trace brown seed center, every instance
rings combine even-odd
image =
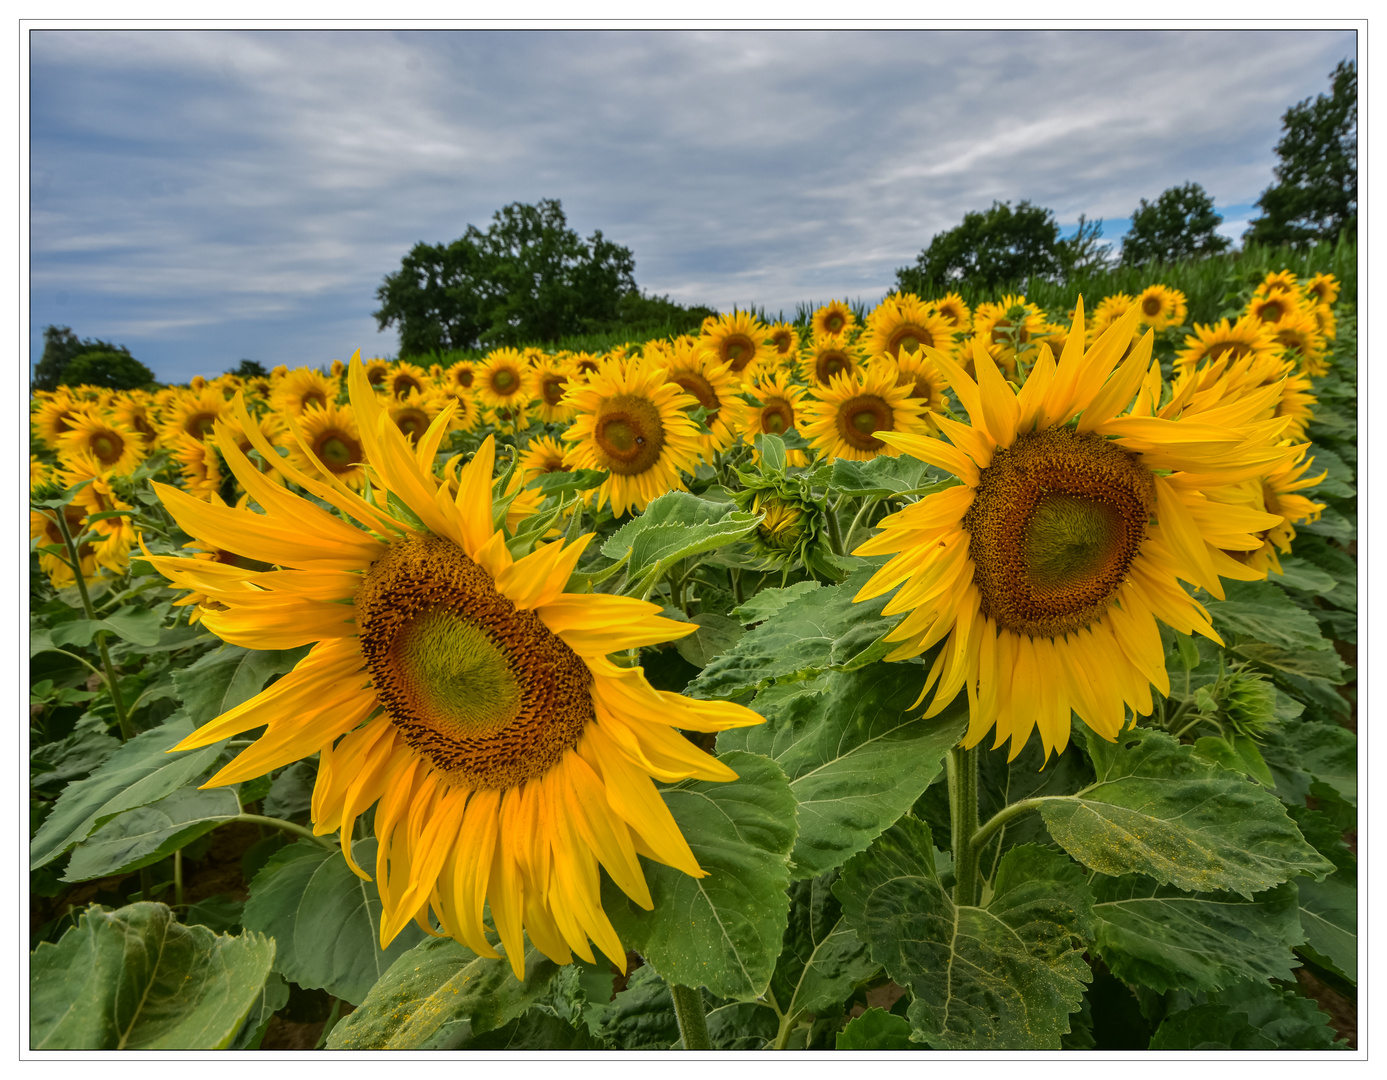
[[[643,474],[657,463],[664,444],[664,428],[656,406],[647,399],[636,395],[618,395],[603,402],[594,427],[594,435],[600,467],[624,476]]]
[[[839,405],[837,417],[837,427],[843,440],[857,450],[878,452],[885,447],[885,442],[874,437],[874,431],[893,430],[893,412],[891,406],[879,396],[867,394],[854,397]]]

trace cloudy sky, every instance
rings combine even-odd
[[[560,198],[570,225],[585,236],[596,229],[634,251],[639,285],[685,304],[764,306],[771,315],[835,297],[876,302],[933,235],[996,200],[1031,199],[1071,227],[1081,213],[1105,220],[1105,239],[1120,237],[1138,201],[1190,180],[1206,187],[1236,238],[1271,180],[1282,113],[1296,101],[1327,91],[1332,67],[1357,49],[1353,31],[1052,31],[510,32],[31,31],[30,38],[31,361],[38,360],[47,323],[126,345],[165,381],[221,372],[243,359],[314,366],[351,353],[394,355],[396,334],[375,328],[375,289],[416,241],[448,242],[510,202]]]

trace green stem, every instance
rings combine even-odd
[[[959,906],[973,906],[977,903],[978,850],[974,835],[978,831],[977,750],[954,747],[949,753],[947,760],[947,780],[950,811],[955,880],[954,903]]]
[[[840,557],[844,555],[843,539],[837,516],[837,507],[841,498],[827,507],[826,516],[830,545],[834,554]]]
[[[1036,809],[1044,802],[1055,797],[1038,797],[1019,801],[1006,806],[973,833],[970,844],[975,852],[979,851],[986,845],[993,835],[1012,820],[1031,810]]]
[[[173,871],[174,905],[177,909],[182,909],[184,892],[183,885],[183,869],[181,849],[176,849],[173,856]]]
[[[341,999],[333,997],[330,1012],[314,1049],[322,1049],[326,1046],[329,1035],[340,1019]]]
[[[852,541],[859,524],[866,513],[879,500],[871,497],[864,497],[855,517],[845,535],[844,545],[850,550],[852,546]]]
[[[330,850],[336,850],[336,845],[322,836],[315,835],[310,828],[288,821],[256,814],[241,813],[227,820],[257,824],[278,829],[312,841],[320,846]]]
[[[699,990],[685,986],[671,983],[670,988],[679,1028],[685,1050],[701,1050],[712,1049],[707,1027],[703,1001]]]
[[[114,668],[106,644],[104,630],[96,630],[95,638],[105,674],[104,678],[116,715],[122,741],[129,741],[134,735],[116,680]],[[65,511],[60,509],[55,515],[57,524],[68,551],[75,580],[87,619],[92,622],[98,622],[82,571],[80,557],[67,523]]]

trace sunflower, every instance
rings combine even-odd
[[[391,364],[382,358],[373,358],[363,362],[369,384],[377,387],[386,383],[391,371]]]
[[[539,418],[543,423],[565,423],[572,419],[575,410],[563,399],[572,378],[572,370],[566,360],[546,356],[534,366],[529,374],[530,382],[529,395],[536,401]]]
[[[1135,299],[1135,303],[1140,311],[1139,325],[1148,326],[1158,332],[1169,326],[1177,326],[1183,323],[1188,311],[1187,298],[1182,291],[1159,284],[1153,284],[1144,289]]]
[[[209,500],[219,494],[224,478],[220,458],[214,446],[204,441],[200,441],[180,432],[164,445],[171,460],[177,466],[186,489],[197,498]]]
[[[95,459],[103,469],[119,475],[129,475],[146,456],[143,441],[136,432],[112,419],[105,419],[93,413],[76,413],[68,421],[68,430],[58,437],[60,458],[88,455]]]
[[[1312,477],[1306,477],[1314,462],[1313,456],[1305,456],[1311,444],[1295,445],[1289,441],[1282,444],[1293,448],[1292,453],[1263,476],[1247,482],[1242,488],[1243,504],[1281,517],[1281,523],[1259,534],[1263,545],[1252,551],[1238,551],[1230,553],[1255,571],[1283,573],[1277,552],[1289,555],[1296,533],[1294,525],[1318,520],[1325,506],[1297,493],[1321,483],[1327,474],[1327,469]]]
[[[1259,297],[1267,296],[1274,292],[1298,293],[1302,291],[1298,283],[1297,275],[1289,269],[1284,269],[1280,271],[1269,272],[1255,289],[1253,295]]]
[[[845,335],[820,335],[813,338],[809,347],[799,356],[799,369],[801,376],[812,386],[828,387],[835,377],[854,375],[865,361],[862,351],[857,345],[850,342]]]
[[[567,472],[572,471],[571,459],[574,448],[566,448],[549,436],[535,436],[521,454],[518,464],[522,483],[527,484],[542,476],[557,472]]]
[[[1225,553],[1259,547],[1257,533],[1280,523],[1278,516],[1210,500],[1208,492],[1261,475],[1288,452],[1267,445],[1268,426],[1249,422],[1243,401],[1191,421],[1153,416],[1151,406],[1159,397],[1159,365],[1151,361],[1151,331],[1119,366],[1140,312],[1133,308],[1086,352],[1076,331],[1057,363],[1045,345],[1023,388],[1012,389],[979,341],[973,345],[976,382],[946,353],[933,354],[970,418],[968,424],[937,419],[948,441],[884,432],[894,446],[958,477],[962,484],[922,498],[880,522],[881,532],[855,551],[860,555],[894,554],[855,598],[863,601],[902,586],[883,611],[909,613],[886,638],[898,645],[888,659],[913,657],[943,641],[920,696],[936,688],[926,716],[937,715],[966,687],[971,716],[963,744],[971,748],[995,727],[997,746],[1010,738],[1013,759],[1037,726],[1047,753],[1067,745],[1072,708],[1096,733],[1112,741],[1125,723],[1125,702],[1139,715],[1152,711],[1150,685],[1169,691],[1157,617],[1184,635],[1195,631],[1218,641],[1203,608],[1179,584],[1182,578],[1223,599],[1220,576],[1251,580],[1261,577]]]
[[[911,353],[923,346],[948,350],[954,346],[956,331],[955,324],[943,316],[933,312],[913,293],[891,294],[868,316],[865,331],[859,343],[870,358],[885,353],[896,359],[903,353]]]
[[[700,454],[710,462],[716,453],[731,447],[747,424],[747,405],[736,395],[737,381],[730,364],[717,362],[710,353],[698,349],[694,342],[676,343],[653,362],[664,368],[666,381],[677,386],[694,400],[687,412],[702,407],[705,411],[704,423],[710,431],[699,435]]]
[[[1327,306],[1331,306],[1337,299],[1341,286],[1333,274],[1322,273],[1316,275],[1308,280],[1303,287],[1303,294],[1315,303]]]
[[[30,541],[41,547],[54,547],[64,551],[64,556],[43,552],[39,552],[39,566],[54,588],[61,589],[75,584],[75,577],[71,567],[66,560],[66,548],[55,515],[57,511],[50,509],[30,511]],[[99,572],[95,543],[89,538],[78,544],[78,559],[84,580],[91,581]],[[75,541],[82,534],[85,515],[81,508],[70,503],[62,508],[69,533]]]
[[[747,312],[735,311],[731,314],[705,319],[698,342],[698,347],[712,356],[718,364],[728,365],[733,374],[742,379],[750,378],[763,367],[776,367],[779,355],[776,346],[769,343],[770,330],[754,316]]]
[[[295,422],[291,420],[289,432],[281,436],[280,443],[288,452],[287,460],[300,472],[328,472],[337,482],[359,491],[367,478],[363,466],[366,460],[362,434],[359,430],[355,408],[350,404],[339,406],[331,403],[326,409],[309,409]],[[256,448],[260,449],[260,442],[251,436]],[[372,414],[379,415],[379,407]]]
[[[444,396],[431,387],[426,393],[411,389],[407,394],[382,402],[383,407],[392,422],[415,444],[425,432],[450,398]]]
[[[587,352],[577,352],[570,355],[570,361],[576,374],[575,378],[584,380],[589,376],[596,373],[601,365],[601,358]]]
[[[1258,394],[1259,407],[1253,418],[1257,420],[1285,419],[1285,426],[1277,433],[1280,439],[1301,440],[1313,415],[1312,406],[1318,402],[1311,392],[1310,377],[1296,370],[1294,359],[1283,359],[1279,352],[1235,354],[1226,350],[1219,359],[1209,361],[1199,367],[1180,370],[1172,383],[1172,407],[1179,415],[1194,416]]]
[[[1180,369],[1188,369],[1205,360],[1216,360],[1228,355],[1237,358],[1253,354],[1275,356],[1281,351],[1271,327],[1249,314],[1232,323],[1226,318],[1211,326],[1195,323],[1193,334],[1185,337],[1184,348],[1177,354],[1176,363]]]
[[[609,471],[609,477],[593,493],[594,509],[609,500],[615,516],[642,511],[652,499],[673,489],[685,490],[680,470],[693,472],[699,459],[698,430],[683,410],[696,407],[697,402],[665,379],[665,370],[638,359],[608,361],[586,384],[570,391],[570,400],[578,414],[562,438],[575,444],[574,466]]]
[[[56,450],[60,445],[59,438],[70,429],[70,423],[86,408],[68,392],[62,391],[42,401],[30,416],[35,436],[48,447]]]
[[[474,385],[481,404],[493,408],[502,407],[513,409],[526,406],[530,399],[530,383],[529,364],[522,352],[512,348],[501,348],[489,353],[476,370]]]
[[[406,361],[398,361],[391,366],[389,374],[381,385],[386,388],[389,394],[397,398],[407,396],[411,391],[424,392],[429,388],[431,381],[429,374],[425,369]]]
[[[339,394],[339,385],[337,381],[316,370],[305,367],[299,367],[290,372],[276,384],[272,392],[270,402],[271,409],[285,418],[298,418],[310,407],[324,408],[330,404],[335,404]]]
[[[199,442],[203,441],[212,430],[215,422],[227,412],[228,403],[219,390],[205,387],[199,391],[176,391],[165,410],[160,435],[161,444],[173,448],[179,441],[179,436],[185,436]]]
[[[1288,318],[1293,318],[1305,312],[1307,306],[1300,296],[1290,290],[1278,290],[1254,297],[1247,306],[1247,314],[1264,323],[1278,324]]]
[[[1331,341],[1337,339],[1337,322],[1331,306],[1320,303],[1311,305],[1309,309],[1316,322],[1317,328],[1322,338]]]
[[[815,310],[811,319],[811,337],[847,335],[858,324],[855,315],[845,302],[833,300]]]
[[[930,426],[920,417],[924,404],[911,396],[913,385],[897,385],[895,364],[882,365],[863,369],[854,375],[841,375],[833,379],[829,387],[809,389],[814,399],[801,411],[800,424],[803,437],[829,461],[839,457],[863,462],[879,455],[899,456],[900,449],[880,439],[879,435],[902,432],[926,436]]]
[[[982,303],[974,310],[972,330],[975,340],[981,341],[989,355],[1010,374],[1016,371],[1017,356],[1029,350],[1033,352],[1034,342],[1046,333],[1047,325],[1044,314],[1036,304],[1027,302],[1025,296],[1006,294],[1000,303]]]
[[[1329,364],[1325,354],[1325,344],[1312,311],[1300,308],[1283,316],[1272,328],[1274,339],[1285,351],[1299,354],[1304,373],[1318,378],[1329,372]]]
[[[779,365],[783,369],[788,368],[794,361],[800,346],[800,336],[795,327],[790,324],[782,322],[776,322],[769,327],[769,340],[775,351]]]
[[[445,369],[441,382],[455,394],[459,391],[470,391],[473,386],[477,362],[464,359],[456,362]]]
[[[963,333],[971,329],[972,311],[960,295],[956,292],[951,292],[942,298],[932,301],[930,305],[938,315],[950,322],[956,332]]]
[[[944,395],[948,385],[946,376],[927,354],[918,351],[914,353],[903,353],[899,360],[894,362],[885,356],[879,358],[875,363],[894,366],[897,385],[910,387],[909,397],[920,402],[924,411],[920,414],[932,434],[938,433],[933,417],[946,411],[948,406]]]
[[[263,574],[192,559],[149,558],[176,585],[204,592],[228,610],[206,612],[203,624],[229,642],[270,649],[314,644],[307,657],[269,689],[203,726],[177,748],[190,750],[266,724],[265,734],[208,782],[209,786],[239,782],[316,753],[321,757],[311,806],[315,833],[339,832],[348,864],[364,879],[350,852],[354,822],[375,803],[376,873],[383,908],[380,940],[387,945],[409,921],[456,938],[481,956],[497,957],[482,919],[486,906],[517,978],[523,978],[524,936],[555,963],[595,959],[589,940],[623,971],[626,951],[601,906],[599,866],[639,905],[653,906],[637,852],[696,877],[704,875],[651,780],[732,780],[736,775],[674,729],[713,731],[761,722],[749,709],[653,690],[640,668],[620,668],[606,654],[672,640],[695,628],[659,617],[657,605],[610,594],[566,595],[563,587],[591,537],[545,545],[516,561],[492,523],[493,442],[489,438],[459,475],[454,499],[438,486],[429,467],[444,432],[442,416],[415,448],[383,417],[355,357],[348,380],[374,477],[410,512],[403,521],[360,499],[328,473],[321,479],[295,471],[291,478],[361,526],[262,481],[230,443],[222,451],[264,514],[207,506],[159,484],[156,489],[185,532],[220,548],[281,567]]]
[[[134,432],[138,436],[146,450],[152,450],[156,446],[158,439],[154,412],[146,394],[138,391],[131,391],[116,396],[112,403],[111,417],[114,422]]]

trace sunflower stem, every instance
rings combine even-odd
[[[844,537],[844,545],[851,550],[853,537],[863,517],[878,500],[872,497],[864,497],[854,518]]]
[[[698,989],[671,983],[670,988],[679,1028],[685,1050],[701,1050],[712,1049],[701,993]]]
[[[970,843],[974,852],[979,852],[991,840],[992,836],[1014,819],[1031,810],[1039,808],[1043,802],[1055,797],[1037,797],[1020,800],[1005,807],[973,832]]]
[[[184,901],[183,866],[181,849],[176,849],[173,855],[173,873],[174,907],[181,909]]]
[[[105,640],[106,630],[98,629],[94,635],[104,672],[104,680],[115,711],[122,742],[128,741],[135,735],[116,681],[114,669]],[[70,562],[85,614],[90,622],[98,621],[82,571],[80,557],[69,528],[64,510],[59,510],[55,515],[57,525],[69,554]]]
[[[949,752],[946,769],[950,812],[955,880],[954,903],[959,906],[972,906],[976,905],[978,874],[978,847],[975,842],[975,835],[978,831],[977,748],[954,747]]]
[[[227,820],[256,824],[278,829],[309,840],[329,850],[336,850],[336,845],[326,838],[314,834],[311,828],[281,819],[255,814],[241,813]]]
[[[837,508],[841,498],[827,507],[825,516],[828,529],[830,545],[834,554],[841,557],[844,553],[843,538],[837,516]]]

